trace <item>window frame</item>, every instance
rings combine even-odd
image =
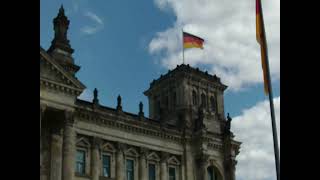
[[[102,168],[101,173],[103,177],[111,178],[111,173],[112,159],[112,154],[103,152],[101,156],[101,161],[102,159],[101,163],[102,165],[101,170]],[[108,172],[109,172],[108,176],[105,176],[104,171],[105,166],[104,163],[103,159],[105,156],[109,157],[109,165],[108,169],[109,167]]]
[[[135,180],[135,160],[132,158],[126,158],[125,164],[126,176],[126,180]],[[132,178],[129,179],[128,176],[128,161],[132,161]]]
[[[86,149],[82,148],[77,148],[76,151],[76,157],[75,168],[75,172],[80,175],[86,175],[86,171],[87,155],[88,151]],[[79,163],[77,158],[78,152],[83,152],[83,157],[82,168],[82,172],[79,172],[78,169],[78,165]]]
[[[177,167],[175,166],[169,166],[168,169],[168,180],[171,180],[173,179],[170,179],[171,175],[170,174],[170,169],[173,169],[174,171],[174,179],[173,180],[177,180]]]
[[[157,167],[156,163],[150,162],[148,162],[148,180],[157,180]],[[150,179],[150,175],[151,177],[150,172],[150,165],[153,165],[154,169],[154,179]]]

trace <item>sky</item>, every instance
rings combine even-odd
[[[52,19],[57,15],[59,7],[63,4],[66,14],[70,21],[68,33],[68,38],[72,47],[75,51],[73,55],[76,64],[82,66],[76,77],[88,87],[79,98],[91,101],[93,96],[92,92],[94,88],[98,88],[100,104],[111,107],[116,107],[116,98],[120,93],[124,111],[138,113],[138,103],[143,101],[145,114],[148,115],[148,101],[143,92],[148,89],[151,81],[182,63],[182,46],[181,42],[182,30],[197,35],[205,40],[204,49],[191,49],[185,50],[185,63],[221,77],[222,82],[229,87],[225,92],[225,112],[230,114],[233,119],[232,129],[236,135],[235,139],[243,142],[238,158],[237,175],[237,180],[268,180],[275,179],[273,147],[269,104],[268,97],[264,95],[260,51],[255,34],[255,0],[240,1],[228,0],[142,0],[136,1],[124,0],[40,0],[40,44],[44,49],[48,49],[54,36]],[[262,1],[268,45],[270,66],[278,132],[280,138],[280,1],[276,0]]]

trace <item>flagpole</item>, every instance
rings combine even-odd
[[[266,65],[267,77],[269,101],[270,106],[271,118],[272,127],[273,137],[274,146],[275,160],[276,170],[277,180],[280,180],[280,160],[279,153],[278,140],[276,123],[275,116],[274,108],[273,97],[272,86],[270,73],[269,66],[268,52],[266,36],[264,25],[263,13],[262,9],[262,5],[260,3],[261,16],[263,27],[263,32],[265,36],[265,38],[263,38],[263,42],[265,46],[265,51]]]
[[[184,41],[183,32],[183,28],[182,30],[182,51],[183,61],[183,65],[184,63]]]

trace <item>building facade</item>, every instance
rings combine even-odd
[[[94,99],[90,102],[76,98],[84,91],[85,87],[75,76],[80,67],[75,64],[72,56],[73,50],[70,45],[67,35],[69,21],[62,6],[57,16],[53,21],[55,34],[50,48],[46,50],[40,47],[40,180],[47,180],[235,180],[236,155],[238,155],[241,143],[234,140],[234,136],[230,129],[231,120],[229,116],[225,117],[223,92],[228,87],[221,83],[220,78],[186,65],[182,64],[150,83],[149,89],[144,92],[149,101],[149,118],[144,115],[142,102],[138,106],[140,111],[136,114],[123,111],[121,97],[117,97],[117,107],[113,108],[104,106],[99,103],[98,90],[94,89]]]

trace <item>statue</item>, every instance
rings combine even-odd
[[[231,125],[232,118],[230,117],[229,113],[227,113],[227,117],[226,128],[226,132],[229,133],[230,133]]]
[[[118,95],[117,102],[117,110],[122,110],[121,101],[121,97],[122,96]]]
[[[139,107],[139,113],[143,113],[143,104],[140,100]]]
[[[143,104],[140,100],[139,107],[139,116],[142,117],[144,116],[143,108]]]
[[[96,87],[93,92],[94,97],[93,98],[93,102],[94,104],[98,104],[99,100],[98,99],[98,91]]]

